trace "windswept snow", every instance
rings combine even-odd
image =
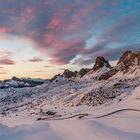
[[[140,136],[140,134],[138,133],[131,132],[127,131],[124,131],[115,127],[112,127],[99,122],[100,121],[90,120],[70,120],[68,121],[62,121],[46,122],[36,123],[32,125],[17,126],[15,127],[10,128],[2,125],[0,125],[0,139],[5,140],[28,140],[32,139],[37,140],[72,140],[94,140],[92,139],[101,140],[139,140]]]
[[[127,111],[121,112],[104,117],[99,119],[96,119],[93,117],[98,116],[117,110],[125,108],[129,108],[138,109],[140,108],[140,86],[138,86],[130,95],[121,102],[118,102],[117,99],[112,102],[95,108],[86,106],[74,107],[73,107],[71,111],[71,107],[67,107],[67,112],[75,114],[84,112],[90,114],[84,118],[83,117],[80,121],[78,118],[74,118],[66,120],[52,120],[36,121],[33,116],[26,114],[27,112],[25,111],[24,117],[19,112],[18,116],[11,115],[11,117],[7,116],[3,118],[1,118],[1,122],[0,129],[0,139],[3,140],[29,140],[31,139],[38,140],[91,140],[95,139],[96,140],[139,140],[140,138],[140,112]],[[66,115],[70,117],[70,114]]]

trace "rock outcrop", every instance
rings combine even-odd
[[[76,77],[76,76],[78,72],[77,71],[73,72],[67,69],[66,69],[62,75],[66,78],[69,78]]]
[[[121,71],[125,72],[126,74],[128,72],[131,67],[140,65],[140,50],[136,52],[128,51],[126,51],[122,56],[118,62],[118,63],[116,64],[121,66]]]
[[[111,68],[111,65],[109,63],[104,57],[100,56],[96,58],[95,64],[93,68],[93,71],[96,71],[104,67],[104,66],[108,68]]]
[[[79,71],[79,75],[82,77],[87,73],[91,70],[90,69],[84,68],[83,68]]]
[[[100,76],[98,79],[99,80],[107,80],[117,73],[119,70],[114,68],[111,69],[111,70],[101,75]]]

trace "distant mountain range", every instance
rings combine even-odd
[[[0,89],[9,88],[13,87],[14,88],[20,88],[29,87],[33,87],[44,84],[44,83],[48,81],[49,80],[38,79],[26,78],[22,78],[12,77],[12,79],[5,80],[0,82]]]
[[[44,80],[42,79],[22,78],[12,77],[12,79],[4,80],[5,81],[0,81],[0,87],[1,89],[5,88],[9,88],[11,87],[16,88],[33,87],[44,84],[44,83],[51,82],[55,80],[57,80],[56,81],[64,78],[69,79],[73,78],[71,79],[81,78],[89,76],[97,80],[106,80],[116,75],[120,76],[131,75],[135,76],[139,76],[140,72],[140,50],[136,51],[138,52],[127,51],[122,55],[118,62],[116,66],[112,67],[109,63],[103,56],[99,56],[97,57],[94,65],[92,69],[83,68],[78,72],[79,71],[74,71],[74,72],[67,69],[60,75],[61,74],[56,75],[51,79],[47,80],[49,79]]]

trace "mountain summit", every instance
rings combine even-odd
[[[125,52],[120,59],[117,64],[121,66],[122,69],[121,70],[125,72],[128,72],[130,69],[131,68],[135,66],[139,66],[140,64],[140,50],[136,52],[128,51]]]
[[[96,71],[104,67],[104,66],[108,68],[111,68],[111,66],[107,60],[103,57],[102,56],[98,56],[96,59],[95,64],[93,68],[94,71]]]

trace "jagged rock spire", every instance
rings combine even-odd
[[[98,56],[96,59],[95,64],[93,68],[94,71],[98,71],[96,70],[103,68],[104,66],[108,68],[111,68],[111,66],[107,60],[103,57],[102,56]]]

